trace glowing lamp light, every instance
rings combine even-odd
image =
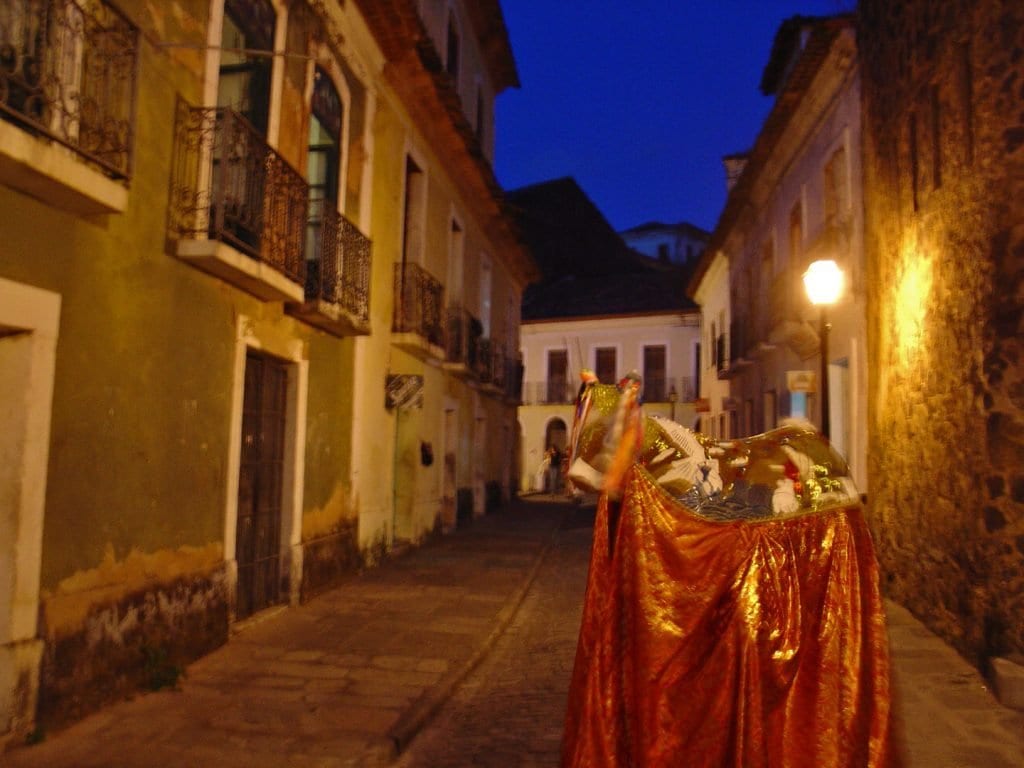
[[[831,305],[837,301],[842,291],[843,285],[843,272],[834,260],[827,259],[814,261],[803,275],[803,280],[807,294],[812,304],[817,305]]]
[[[826,309],[837,301],[843,289],[843,274],[837,263],[830,259],[813,261],[802,277],[809,300],[820,309],[820,376],[821,404],[821,430],[825,437],[830,439],[830,406],[829,395],[828,344],[831,325],[828,321]]]

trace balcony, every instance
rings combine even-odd
[[[68,0],[7,0],[0,15],[0,181],[56,207],[82,214],[116,213],[126,210],[135,130],[136,72],[139,52],[137,28],[109,3]]]
[[[415,263],[395,263],[394,268],[394,289],[395,293],[392,343],[420,359],[443,360],[445,355],[444,329],[441,318],[441,308],[443,304],[443,288],[439,280]]]
[[[506,373],[506,384],[505,393],[507,398],[517,404],[521,403],[523,398],[523,379],[524,367],[521,354],[513,357],[506,357],[505,361]]]
[[[649,403],[661,403],[672,402],[672,396],[675,395],[675,402],[686,403],[695,402],[697,394],[695,377],[688,376],[684,377],[648,377],[643,379],[642,401]]]
[[[553,378],[546,381],[538,381],[526,382],[523,387],[522,400],[524,405],[564,405],[573,403],[577,393],[577,388],[570,385],[567,380],[560,378]]]
[[[170,232],[177,240],[177,257],[265,301],[304,302],[305,267],[303,241],[307,215],[308,188],[301,175],[273,150],[247,120],[229,108],[194,108],[179,100],[176,121],[170,209]]]
[[[449,307],[446,319],[445,350],[446,361],[443,368],[462,378],[470,379],[475,378],[476,354],[478,341],[482,333],[482,326],[480,321],[459,305],[455,304]]]
[[[667,403],[672,402],[670,398],[674,392],[678,403],[692,403],[697,401],[696,377],[684,376],[682,377],[650,377],[643,380],[642,400],[646,403]],[[527,382],[522,395],[523,405],[561,405],[574,403],[579,387],[571,385],[566,379],[554,378],[546,381]]]
[[[287,304],[286,311],[308,323],[336,336],[366,335],[370,333],[369,312],[369,281],[371,265],[371,242],[358,228],[342,215],[330,208],[324,208],[318,227],[310,226],[308,231],[313,237],[309,255],[314,258],[306,260],[305,302]]]
[[[482,384],[490,384],[492,379],[493,361],[491,339],[482,337],[477,340],[476,347],[476,353],[474,369],[478,381]]]
[[[507,368],[504,343],[492,339],[480,341],[487,341],[486,350],[481,344],[481,358],[487,358],[487,364],[485,368],[485,374],[480,378],[483,389],[493,394],[504,394],[506,387]]]

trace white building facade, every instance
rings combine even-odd
[[[738,426],[733,422],[734,411],[729,408],[729,380],[718,376],[719,362],[725,353],[723,329],[727,329],[730,321],[729,290],[729,268],[728,259],[723,252],[717,251],[701,263],[707,271],[695,276],[696,287],[692,297],[701,308],[700,387],[696,408],[699,421],[698,430],[714,438],[726,438],[735,437]]]
[[[614,383],[631,371],[639,372],[644,379],[643,400],[646,413],[667,416],[688,427],[694,426],[696,417],[695,402],[701,386],[699,314],[694,310],[621,316],[524,321],[521,327],[524,373],[523,404],[519,407],[520,447],[520,491],[526,492],[543,490],[543,477],[539,473],[546,449],[553,444],[563,451],[572,425],[574,408],[573,401],[579,388],[581,368],[588,368],[596,372],[601,383]]]

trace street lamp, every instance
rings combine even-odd
[[[674,423],[675,419],[675,407],[678,400],[678,394],[674,384],[673,384],[670,389],[667,396],[669,401],[671,405],[671,419]]]
[[[834,260],[826,259],[812,262],[803,276],[806,292],[811,303],[820,307],[820,349],[821,361],[820,370],[821,406],[821,432],[830,440],[830,414],[828,368],[828,336],[831,326],[827,318],[827,307],[836,302],[842,290],[843,284],[843,272]]]

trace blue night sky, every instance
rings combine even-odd
[[[573,176],[617,231],[653,220],[667,222],[688,221],[711,231],[725,202],[725,178],[721,156],[749,149],[773,102],[759,92],[760,78],[779,24],[791,15],[826,15],[853,10],[853,0],[518,0],[503,0],[502,6],[522,84],[498,97],[495,172],[506,190],[563,176]]]

